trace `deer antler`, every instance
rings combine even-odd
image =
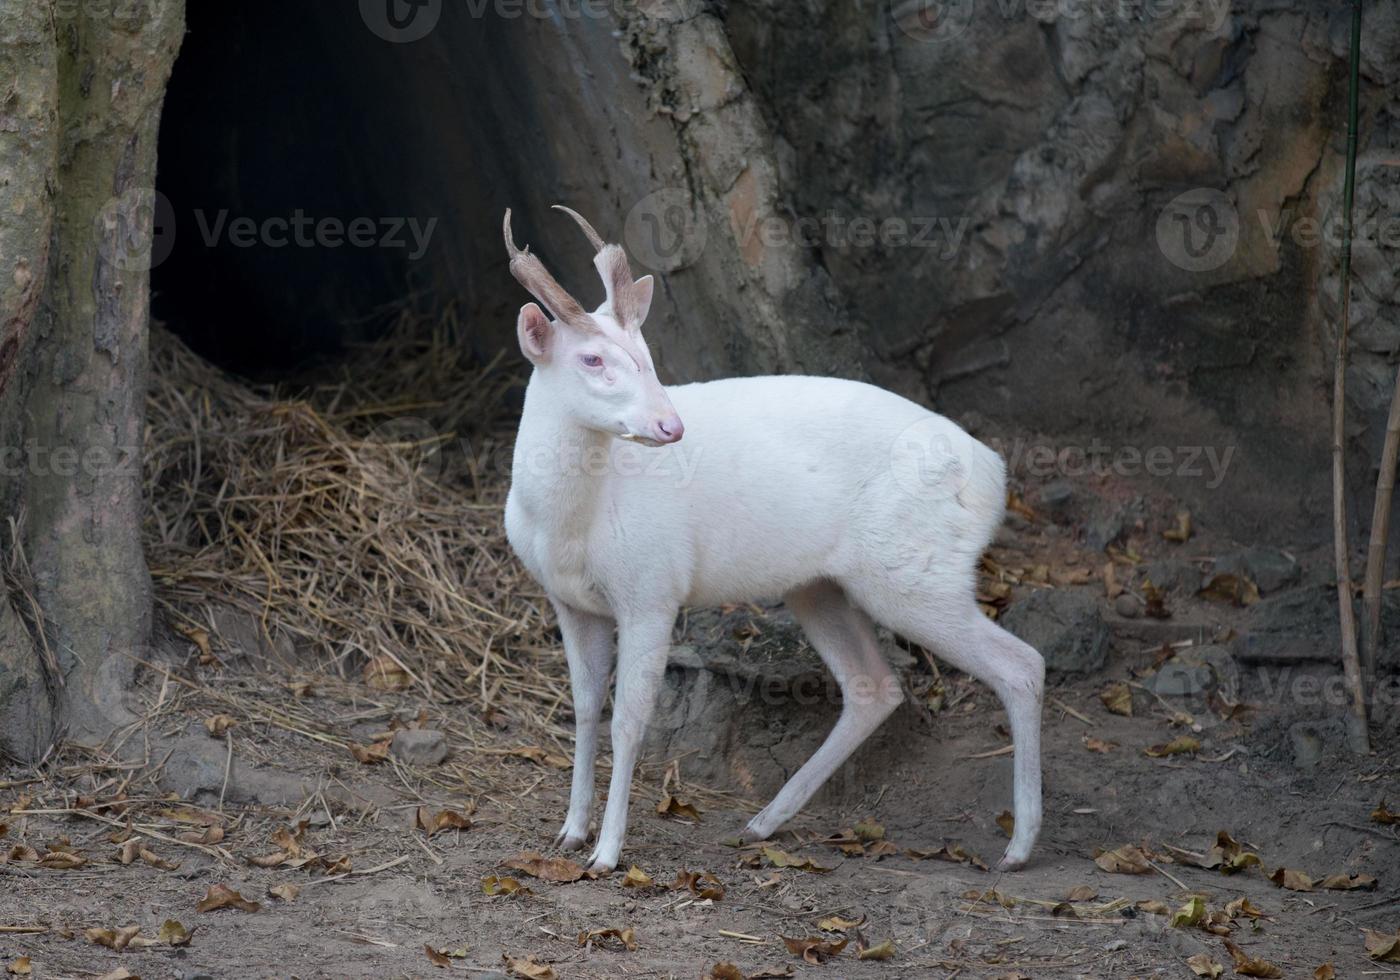
[[[548,272],[538,258],[529,252],[528,246],[522,250],[514,244],[511,226],[511,210],[507,209],[504,216],[503,231],[505,244],[509,259],[510,272],[555,318],[574,328],[587,332],[597,332],[598,328],[592,317]]]
[[[627,329],[639,329],[640,319],[645,316],[644,306],[649,304],[650,291],[646,293],[647,299],[644,303],[634,283],[627,256],[620,245],[606,243],[589,222],[571,208],[557,204],[552,207],[561,211],[573,218],[595,249],[594,264],[603,281],[609,305],[615,318]]]

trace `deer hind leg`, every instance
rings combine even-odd
[[[870,592],[856,596],[877,620],[910,640],[923,646],[952,666],[988,684],[1006,708],[1014,746],[1013,762],[1014,834],[998,866],[1001,871],[1021,868],[1029,857],[1042,824],[1042,804],[1040,744],[1044,680],[1044,660],[1036,650],[991,621],[979,610],[970,591],[953,596],[922,586],[905,590]]]
[[[750,841],[767,839],[794,816],[827,780],[902,702],[904,695],[898,679],[880,652],[870,619],[850,603],[841,588],[832,582],[820,581],[787,594],[785,601],[842,690],[843,704],[838,721],[821,746],[789,780],[769,804],[749,822],[742,836]]]

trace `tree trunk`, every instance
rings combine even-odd
[[[6,453],[0,475],[0,500],[10,521],[4,536],[11,558],[11,583],[0,605],[0,751],[32,759],[48,746],[53,718],[75,741],[98,742],[133,717],[125,704],[136,662],[148,643],[151,614],[150,584],[141,548],[141,470],[155,161],[160,105],[183,31],[183,0],[91,4],[0,0],[0,76],[17,80],[0,99],[0,139],[5,179],[0,180],[0,433]],[[33,594],[34,608],[20,602],[19,590]],[[28,565],[12,560],[22,546]]]

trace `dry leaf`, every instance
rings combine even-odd
[[[1370,815],[1370,818],[1373,822],[1384,825],[1394,825],[1400,823],[1400,813],[1394,812],[1389,810],[1384,797]]]
[[[1189,735],[1182,735],[1167,743],[1155,745],[1144,750],[1147,756],[1157,758],[1166,757],[1179,754],[1189,754],[1197,752],[1201,749],[1201,742],[1196,738]]]
[[[1222,573],[1214,576],[1197,594],[1208,599],[1232,603],[1237,606],[1247,606],[1258,602],[1260,598],[1259,590],[1256,584],[1245,576],[1228,573]]]
[[[1186,964],[1196,976],[1213,979],[1220,977],[1223,973],[1224,969],[1223,965],[1215,961],[1207,953],[1198,953],[1187,958]]]
[[[945,845],[936,850],[906,849],[905,854],[913,859],[931,859],[947,861],[954,863],[969,864],[984,871],[989,870],[988,865],[974,853],[967,850],[960,845]]]
[[[1371,890],[1377,887],[1378,882],[1375,877],[1365,874],[1350,875],[1345,873],[1337,873],[1324,878],[1317,886],[1329,890]]]
[[[372,689],[386,691],[401,691],[407,689],[412,683],[412,677],[397,660],[387,655],[380,655],[371,659],[363,668],[362,677],[365,684]]]
[[[858,960],[888,961],[895,955],[896,950],[892,940],[887,938],[881,942],[873,946],[858,948],[857,955]]]
[[[865,915],[856,920],[850,920],[837,916],[831,916],[820,920],[817,924],[818,929],[825,932],[843,932],[859,928],[867,921]]]
[[[620,930],[616,928],[600,928],[578,933],[578,946],[583,947],[592,946],[605,949],[620,949],[630,952],[637,949],[634,931],[630,926]]]
[[[1283,978],[1283,972],[1278,966],[1265,960],[1252,958],[1243,949],[1226,939],[1225,944],[1233,959],[1236,973],[1243,976],[1263,978]]]
[[[781,868],[791,868],[811,872],[829,872],[831,868],[818,865],[810,858],[797,857],[775,848],[766,846],[762,848],[762,856],[767,859],[771,865]]]
[[[1336,972],[1334,967],[1330,962],[1318,966],[1314,971],[1313,976],[1314,980],[1335,980],[1336,976]]]
[[[1100,693],[1100,700],[1109,712],[1124,716],[1131,717],[1133,713],[1131,688],[1124,681],[1110,683]]]
[[[1192,532],[1191,512],[1183,510],[1176,513],[1174,526],[1162,532],[1162,539],[1176,543],[1184,543],[1190,539]]]
[[[200,654],[200,663],[208,665],[214,658],[211,650],[210,635],[206,629],[184,623],[176,623],[175,629],[196,645]]]
[[[622,881],[622,886],[626,888],[643,888],[652,886],[655,883],[653,878],[635,865],[631,865],[628,870]]]
[[[177,870],[180,866],[180,862],[174,862],[163,859],[147,848],[143,846],[138,849],[138,854],[141,860],[145,863],[160,870],[171,871]]]
[[[292,883],[283,883],[274,886],[270,886],[268,890],[269,895],[285,902],[290,902],[295,900],[299,895],[301,889],[300,886]]]
[[[1147,855],[1137,846],[1129,844],[1112,850],[1102,850],[1095,854],[1094,861],[1097,866],[1110,873],[1134,874],[1148,874],[1152,872]]]
[[[89,928],[84,931],[84,935],[93,943],[118,951],[126,949],[137,937],[140,931],[140,926],[133,925],[116,930],[103,928]]]
[[[792,954],[813,965],[819,965],[836,956],[847,946],[848,940],[831,940],[820,937],[794,938],[780,937]]]
[[[1117,743],[1101,739],[1087,735],[1081,735],[1081,741],[1085,748],[1090,751],[1103,754],[1107,754],[1117,748]]]
[[[680,870],[674,883],[670,886],[670,890],[688,890],[702,900],[707,899],[717,901],[724,897],[725,891],[723,886],[716,876],[709,872],[698,873],[685,870]]]
[[[375,741],[367,747],[356,743],[350,743],[349,748],[353,756],[362,764],[369,765],[381,763],[389,757],[390,742],[386,740]]]
[[[1065,896],[1066,900],[1070,902],[1079,902],[1090,901],[1098,897],[1098,891],[1093,887],[1085,884],[1081,884],[1070,889]]]
[[[1104,582],[1107,598],[1111,600],[1116,598],[1124,592],[1124,587],[1117,581],[1114,563],[1110,561],[1103,566],[1102,571],[1102,577]]]
[[[1281,867],[1277,869],[1269,876],[1269,880],[1279,886],[1292,891],[1306,892],[1314,890],[1314,883],[1310,876],[1301,871]]]
[[[70,870],[83,866],[86,862],[84,858],[68,850],[52,849],[39,859],[39,867],[55,870]]]
[[[447,956],[434,948],[430,945],[425,944],[424,949],[429,960],[435,967],[444,968],[450,968],[452,964],[451,959]]]
[[[524,746],[509,750],[508,754],[515,757],[524,758],[546,767],[556,769],[569,769],[573,762],[567,757],[538,746]]]
[[[213,884],[207,891],[205,896],[196,904],[196,912],[205,913],[227,908],[231,908],[247,912],[257,912],[261,907],[259,903],[247,900],[239,892],[221,884]]]
[[[862,843],[869,843],[885,839],[886,832],[883,825],[873,820],[864,820],[855,824],[852,830],[852,835]]]
[[[507,971],[522,980],[558,980],[558,975],[551,965],[539,963],[533,956],[522,958],[514,958],[504,953],[502,959]]]
[[[502,866],[520,871],[541,880],[558,883],[567,883],[576,881],[585,876],[585,870],[578,863],[562,857],[546,858],[537,852],[526,851],[506,862]]]
[[[1365,948],[1370,958],[1382,962],[1400,962],[1400,930],[1395,934],[1384,934],[1365,928],[1363,932]]]
[[[1171,916],[1170,925],[1174,928],[1193,928],[1200,925],[1205,917],[1206,910],[1204,900],[1198,896],[1193,896]]]
[[[118,967],[118,968],[96,978],[96,980],[140,980],[139,976],[131,973],[124,967]]]
[[[998,826],[1009,839],[1014,833],[1014,816],[1009,810],[1004,810],[996,817],[995,821]]]
[[[1248,897],[1241,897],[1227,903],[1224,910],[1225,914],[1232,919],[1242,916],[1257,920],[1264,916],[1263,911],[1253,905]]]
[[[1139,900],[1134,906],[1139,910],[1150,914],[1159,915],[1170,915],[1173,911],[1166,903],[1159,900],[1152,900]]]
[[[193,931],[186,928],[176,919],[166,919],[158,933],[158,939],[169,946],[178,947],[187,945],[192,941]]]
[[[493,875],[489,875],[482,879],[483,893],[488,896],[521,896],[533,894],[531,890],[514,877],[500,877]]]
[[[426,807],[419,807],[416,812],[416,827],[426,832],[429,838],[445,830],[468,830],[471,826],[470,820],[466,815],[456,811],[448,810],[438,811],[435,815]]]
[[[656,807],[657,814],[666,817],[681,817],[697,821],[701,820],[701,813],[694,805],[683,801],[669,794],[665,794]]]
[[[748,980],[735,964],[727,962],[718,962],[709,969],[702,980]]]
[[[6,971],[8,974],[16,976],[28,976],[32,975],[32,965],[30,957],[26,955],[19,957],[8,965]]]
[[[1199,866],[1209,869],[1218,867],[1222,873],[1229,874],[1262,863],[1257,853],[1244,850],[1243,846],[1233,838],[1224,830],[1218,832],[1216,842]]]
[[[226,714],[218,714],[206,718],[204,724],[209,734],[216,737],[222,737],[233,727],[238,723],[236,719]]]

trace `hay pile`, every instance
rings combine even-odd
[[[218,655],[218,606],[233,606],[255,617],[270,647],[289,645],[341,677],[361,676],[380,688],[410,687],[436,700],[470,701],[484,710],[517,710],[565,701],[567,672],[548,625],[543,597],[510,554],[501,523],[510,441],[509,419],[502,417],[503,392],[517,380],[493,366],[476,365],[452,315],[432,321],[406,313],[385,339],[351,355],[336,383],[311,386],[297,396],[247,386],[210,366],[165,330],[153,330],[146,461],[148,511],[144,537],[159,604],[184,633],[208,632]]]

